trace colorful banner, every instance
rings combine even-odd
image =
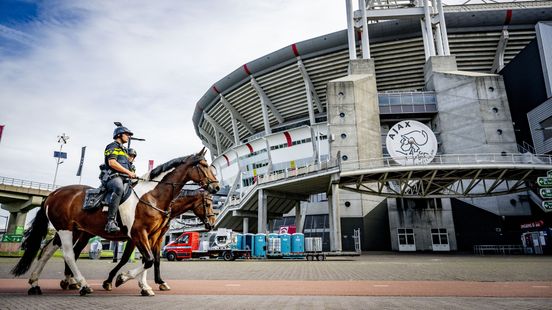
[[[79,167],[76,176],[81,176],[84,160],[86,150],[86,146],[83,146],[81,150],[81,157]]]

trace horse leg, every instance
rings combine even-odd
[[[114,269],[112,269],[109,274],[107,279],[103,282],[102,286],[105,290],[110,291],[112,290],[112,283],[113,279],[119,270],[127,263],[131,256],[135,247],[134,243],[130,240],[128,240],[124,252],[121,259]]]
[[[155,283],[159,285],[159,289],[162,291],[167,291],[171,290],[170,286],[161,278],[160,271],[160,246],[161,244],[159,238],[154,243],[154,245],[152,249],[154,256],[154,275]]]
[[[40,287],[38,284],[38,280],[41,273],[48,260],[51,258],[54,253],[59,247],[59,236],[56,235],[43,249],[41,253],[38,258],[37,263],[34,268],[28,281],[31,287],[28,291],[28,295],[41,295],[42,293]]]
[[[69,266],[72,272],[75,276],[75,279],[81,287],[80,291],[80,295],[82,296],[93,292],[92,288],[88,284],[85,279],[82,275],[76,264],[75,257],[73,250],[73,233],[68,230],[59,230],[58,234],[60,238],[64,257],[65,261]]]
[[[81,232],[75,231],[73,235],[74,240],[77,240],[73,248],[74,253],[75,257],[75,261],[77,261],[82,251],[86,246],[92,235],[85,232]],[[61,288],[65,290],[67,289],[72,290],[76,290],[81,288],[75,279],[73,274],[67,263],[65,263],[65,269],[64,274],[66,278],[60,282]]]
[[[151,287],[147,283],[146,274],[145,270],[149,268],[153,265],[153,255],[150,248],[146,232],[140,232],[134,239],[134,241],[139,250],[142,255],[143,264],[139,267],[118,275],[116,282],[116,288],[131,279],[133,279],[140,275],[139,286],[141,288],[141,292],[142,296],[153,296],[155,295]]]

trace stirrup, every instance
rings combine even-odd
[[[122,229],[120,229],[115,221],[108,221],[104,229],[106,232],[111,233],[119,232]]]

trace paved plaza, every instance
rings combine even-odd
[[[76,306],[127,309],[171,309],[192,308],[257,309],[262,308],[283,309],[359,309],[376,308],[380,309],[413,308],[436,309],[489,309],[504,308],[527,309],[552,309],[552,256],[480,256],[453,254],[420,254],[372,253],[353,258],[333,258],[325,262],[294,260],[241,260],[232,262],[199,260],[176,262],[162,261],[162,275],[172,288],[171,292],[160,292],[154,284],[152,272],[148,274],[150,284],[156,291],[156,297],[140,297],[137,282],[133,280],[111,292],[104,291],[100,285],[114,264],[109,260],[94,261],[86,259],[79,261],[79,267],[96,292],[81,298],[76,291],[62,291],[58,285],[63,276],[63,259],[53,258],[46,266],[40,282],[44,295],[27,297],[27,275],[14,280],[9,271],[17,260],[13,258],[0,258],[0,309],[74,309]],[[138,264],[128,264],[125,270]]]

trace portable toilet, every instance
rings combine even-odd
[[[304,246],[305,239],[303,233],[295,233],[291,235],[291,252],[294,253],[303,253],[305,249]]]
[[[267,246],[268,244],[267,251],[267,255],[277,256],[281,255],[281,241],[277,233],[269,233],[267,236]]]
[[[253,256],[258,257],[265,257],[266,255],[266,234],[262,233],[259,233],[255,235],[254,243]]]
[[[247,233],[243,235],[243,246],[244,246],[243,250],[248,251],[250,251],[251,256],[255,255],[254,254],[255,236],[255,235],[251,233]]]
[[[282,233],[284,234],[280,234],[279,236],[281,243],[281,254],[285,256],[285,255],[289,255],[291,252],[291,235],[287,233]]]
[[[234,235],[235,241],[233,241],[233,248],[240,251],[244,250],[245,246],[244,245],[244,235],[240,233],[238,233]]]

